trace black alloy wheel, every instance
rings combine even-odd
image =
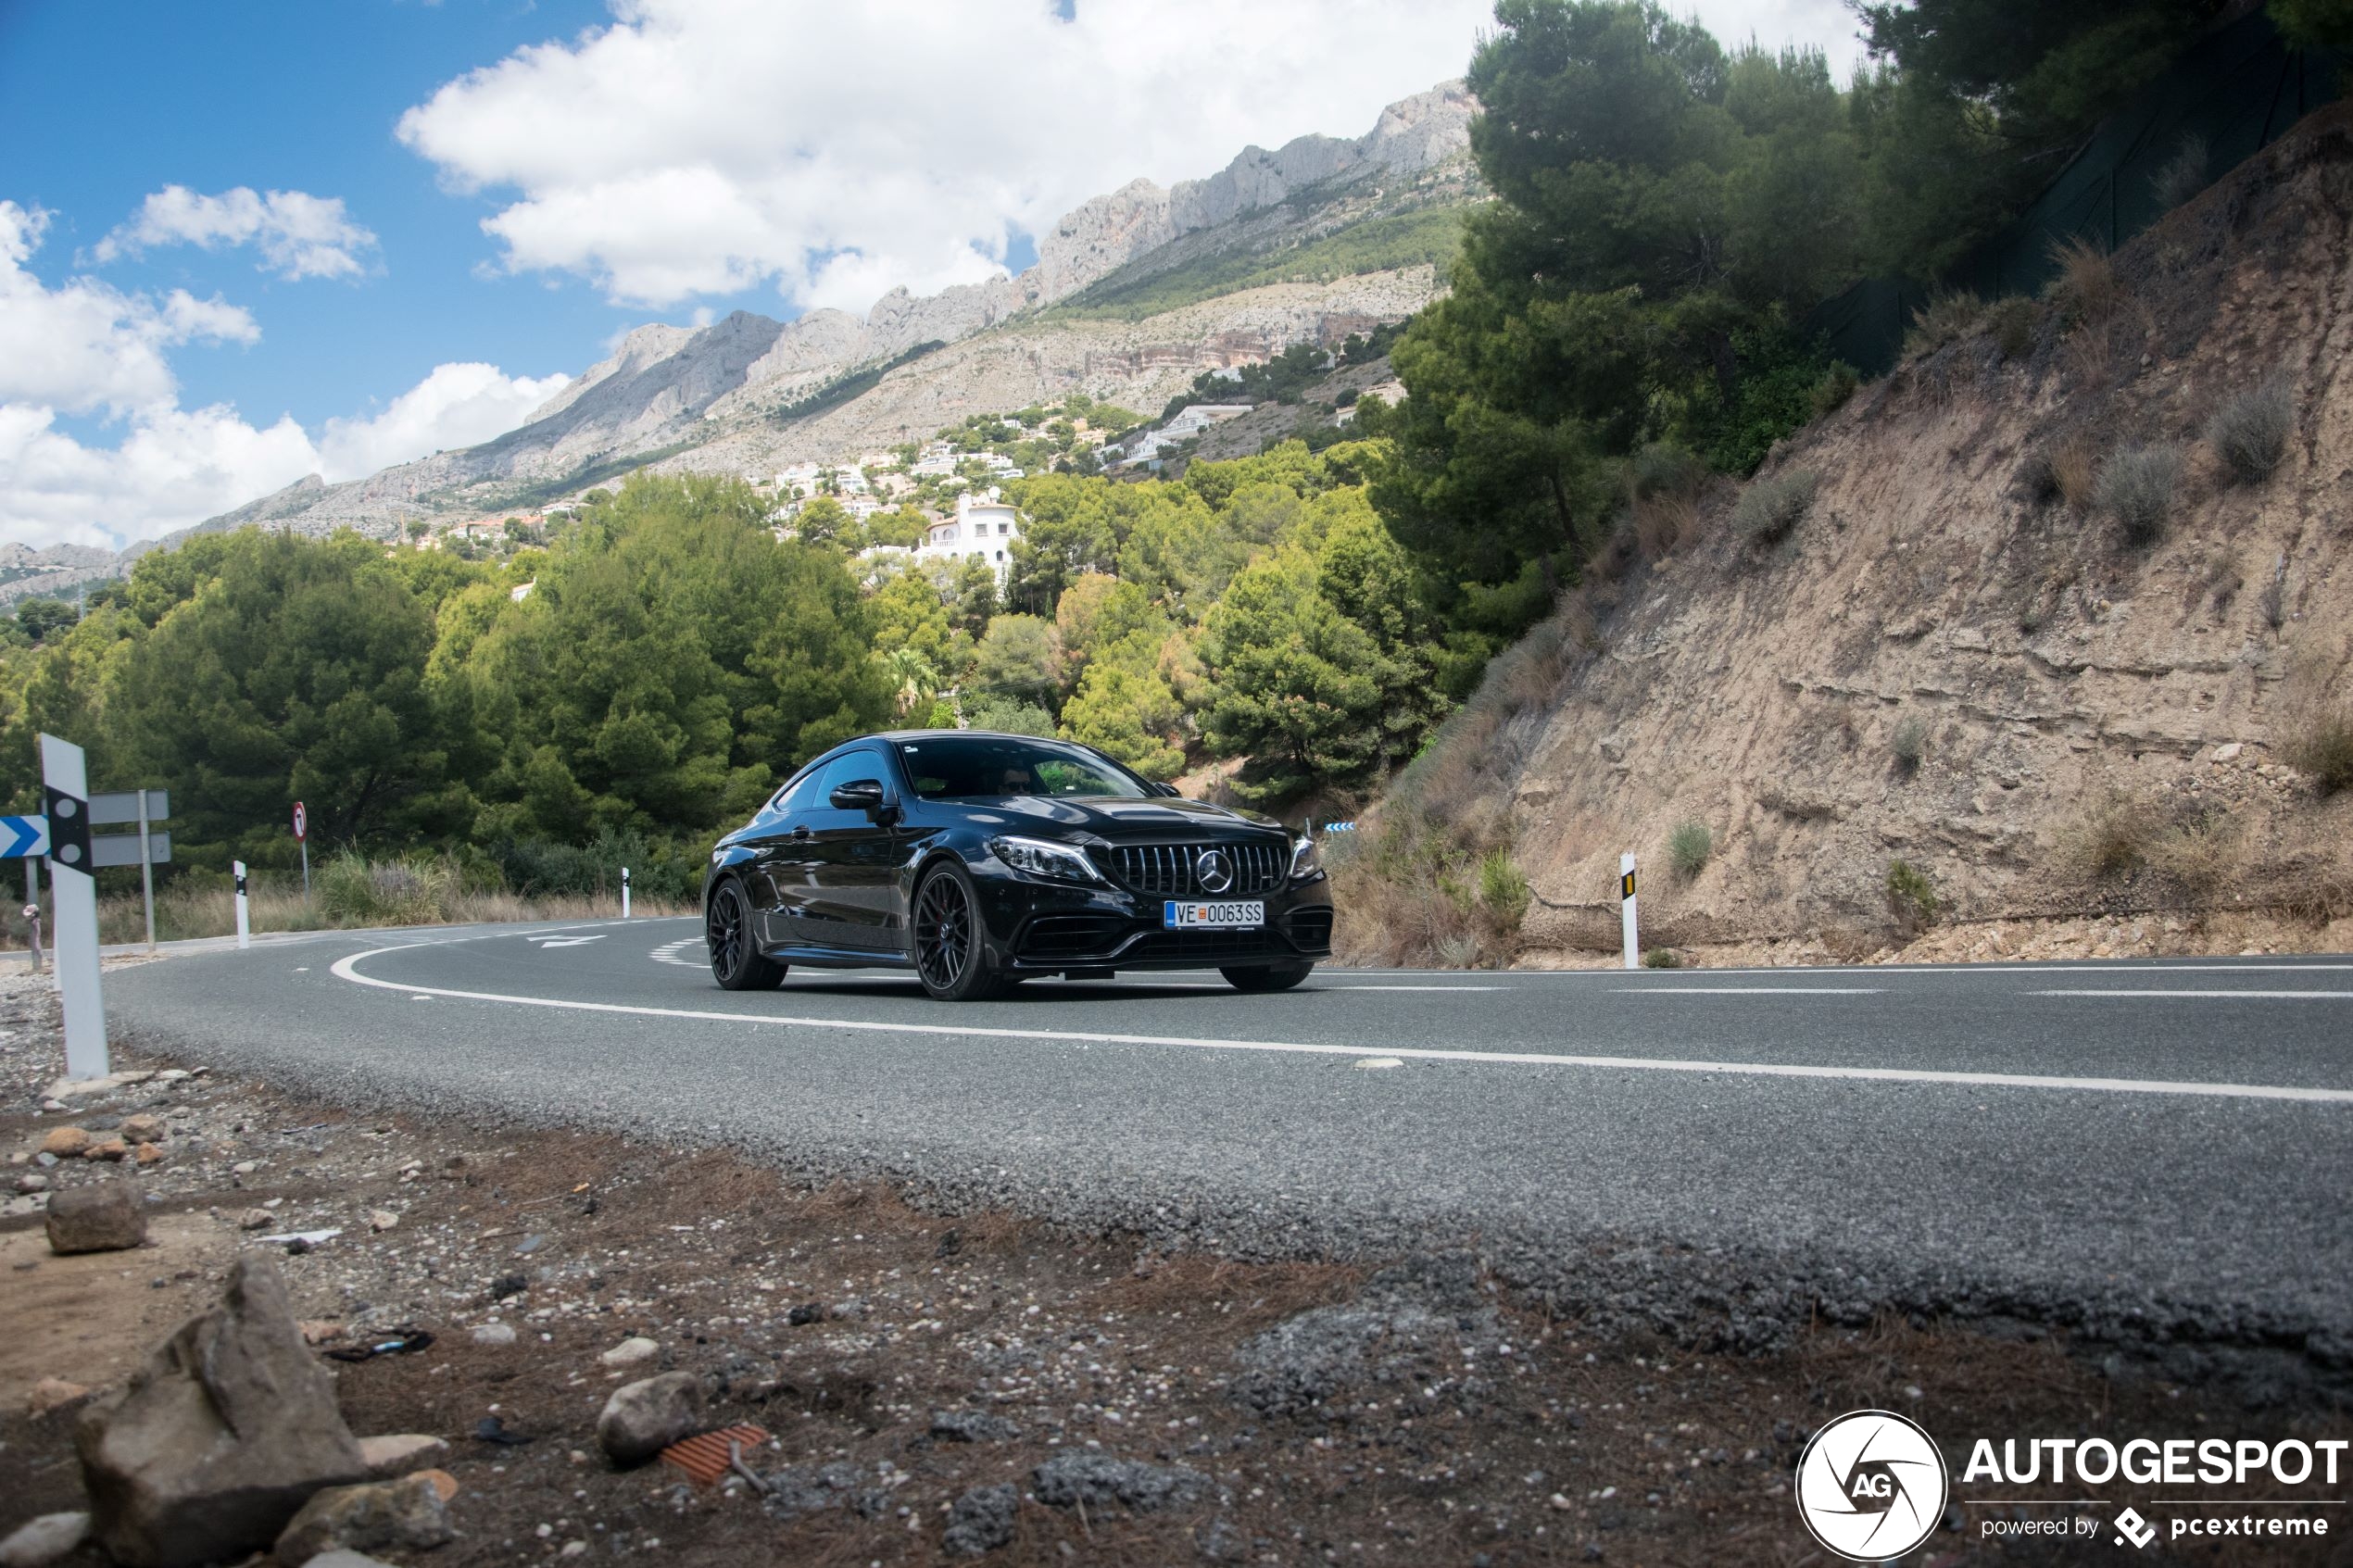
[[[723,988],[733,991],[775,988],[784,980],[788,968],[760,954],[754,937],[749,904],[738,884],[733,879],[722,883],[713,892],[706,915],[706,936],[713,977]]]
[[[1220,972],[1236,990],[1247,993],[1263,993],[1290,989],[1304,981],[1312,971],[1313,965],[1221,967]]]
[[[926,992],[937,999],[957,1001],[986,999],[1005,987],[989,970],[981,938],[978,898],[969,878],[960,866],[949,863],[929,873],[917,889],[912,924],[913,950],[918,975]]]

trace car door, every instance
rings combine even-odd
[[[900,794],[888,757],[872,748],[848,753],[828,765],[822,787],[805,817],[811,830],[812,883],[803,917],[812,940],[822,940],[828,946],[892,951],[904,945],[897,913],[897,869],[901,833],[893,821],[882,821],[865,809],[842,809],[833,807],[828,797],[842,784],[866,779],[883,783],[887,798],[897,802]]]
[[[806,941],[799,917],[813,872],[809,807],[827,769],[821,765],[776,800],[758,822],[750,841],[754,855],[744,874],[755,906],[755,921],[761,945],[768,949]]]

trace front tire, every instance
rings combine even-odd
[[[967,872],[950,860],[926,875],[917,888],[913,903],[912,950],[919,978],[928,995],[937,999],[960,1002],[988,999],[1007,988],[1004,981],[989,968],[982,932],[978,895]]]
[[[1266,993],[1290,989],[1303,982],[1312,971],[1313,965],[1282,966],[1221,967],[1220,972],[1236,990],[1247,993]]]
[[[758,951],[749,905],[738,884],[732,879],[722,883],[713,892],[706,915],[706,938],[713,978],[724,990],[740,991],[775,988],[785,979],[788,966],[773,961]]]

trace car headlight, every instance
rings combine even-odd
[[[1007,865],[1025,873],[1053,880],[1101,884],[1105,881],[1085,851],[1075,847],[1045,840],[1015,836],[998,836],[988,841],[991,852]]]
[[[1318,845],[1313,838],[1302,837],[1294,842],[1290,870],[1290,879],[1295,882],[1314,880],[1324,875]]]

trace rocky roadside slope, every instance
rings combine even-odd
[[[2353,702],[2353,109],[2322,113],[2114,256],[2111,291],[2077,307],[2040,306],[2007,350],[1990,321],[1906,362],[1779,449],[1747,489],[1811,483],[1812,505],[1779,544],[1744,533],[1741,488],[1719,483],[1672,551],[1619,549],[1511,675],[1520,685],[1473,766],[1493,779],[1537,897],[1522,934],[1529,962],[1571,962],[1617,946],[1617,857],[1640,855],[1647,940],[1727,959],[2353,947],[2353,792],[2325,799],[2293,764],[2322,714]],[[2205,432],[2227,401],[2268,383],[2286,388],[2294,423],[2280,467],[2262,483],[2235,483]],[[2093,493],[2103,467],[2151,449],[2181,458],[2160,540],[2137,546]],[[1937,905],[1930,934],[1888,889],[1894,859],[1923,872]],[[1705,865],[1672,875],[1667,841],[1683,823],[1706,830]],[[2006,936],[1987,922],[2035,922]]]

